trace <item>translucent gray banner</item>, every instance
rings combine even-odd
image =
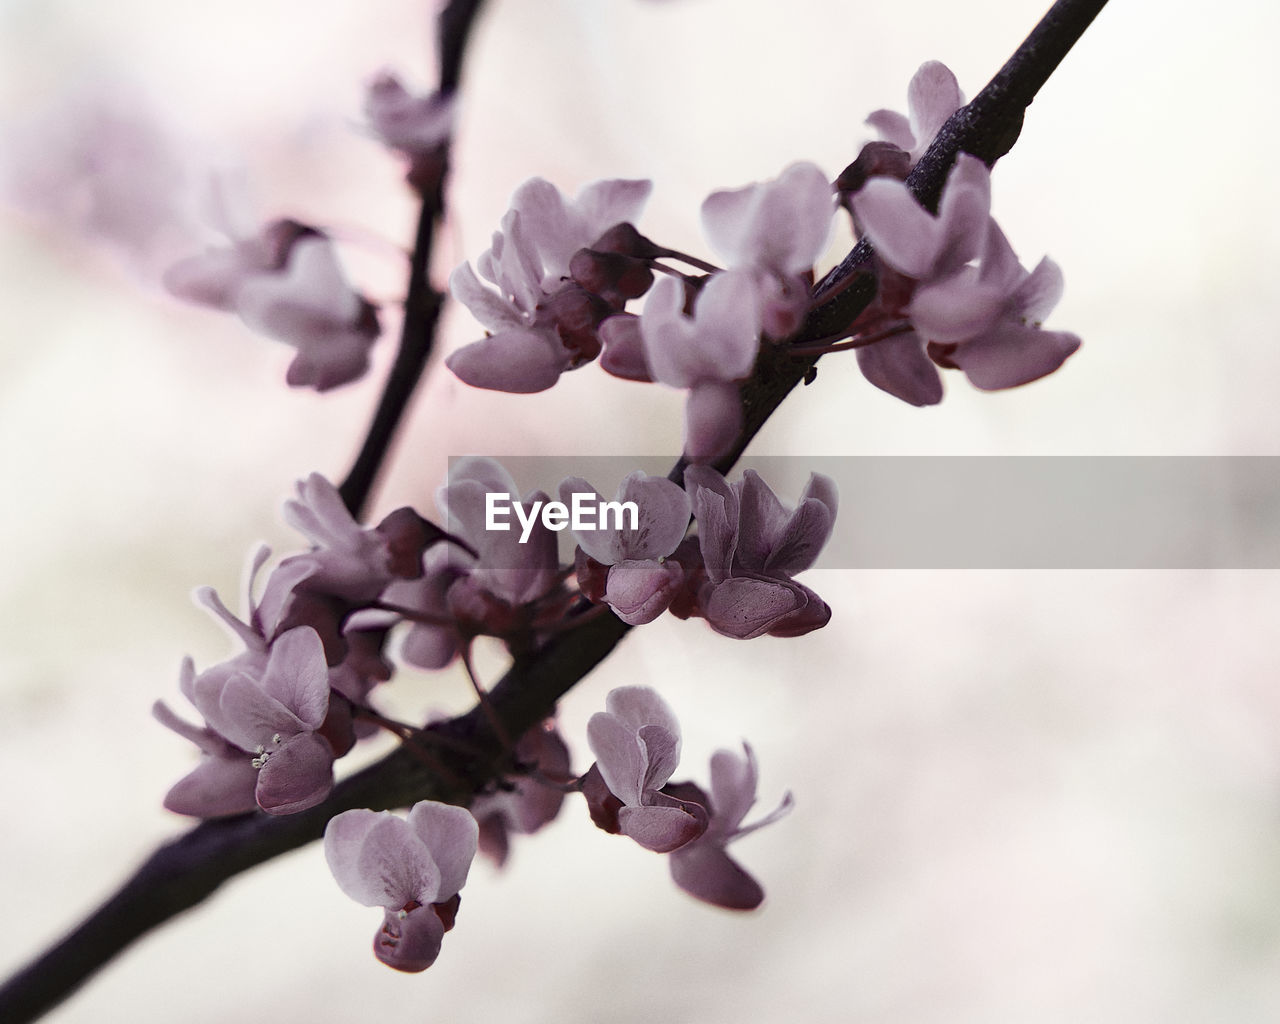
[[[745,467],[756,470],[788,507],[794,505],[811,471],[835,479],[841,500],[835,531],[817,566],[829,569],[1280,569],[1280,457],[1229,456],[1173,457],[796,457],[745,458],[728,478],[736,481]],[[525,492],[540,488],[556,499],[559,482],[567,476],[585,477],[605,498],[612,498],[619,482],[635,469],[664,476],[675,462],[673,457],[538,457],[497,457]],[[572,553],[571,533],[561,534],[562,550]]]

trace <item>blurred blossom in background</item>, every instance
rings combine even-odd
[[[436,1020],[1011,1022],[1268,1020],[1280,1014],[1280,663],[1273,638],[1280,579],[1266,571],[818,571],[805,578],[835,609],[829,628],[799,640],[731,641],[669,617],[639,630],[562,704],[562,731],[586,768],[585,723],[614,685],[655,685],[682,720],[687,771],[747,737],[760,759],[762,808],[792,789],[795,813],[733,849],[769,894],[758,914],[739,917],[695,903],[672,886],[663,860],[596,830],[573,800],[550,829],[518,844],[504,873],[477,866],[465,895],[466,915],[428,976],[399,977],[369,956],[367,915],[333,886],[316,845],[266,865],[137,945],[49,1020],[221,1020],[252,1006],[256,1017],[344,1021],[420,1006]],[[399,318],[390,306],[368,378],[326,396],[283,387],[290,349],[250,334],[235,317],[177,303],[157,283],[168,263],[273,217],[290,216],[328,230],[355,287],[384,302],[401,297],[414,208],[397,163],[361,127],[364,83],[388,66],[416,90],[433,81],[431,3],[233,0],[214,6],[9,0],[0,5],[0,237],[5,339],[0,349],[0,763],[9,825],[0,858],[0,970],[7,974],[105,896],[157,842],[187,827],[159,804],[190,763],[189,748],[148,717],[153,699],[173,696],[182,655],[204,666],[226,655],[225,640],[187,598],[202,583],[233,595],[253,542],[296,548],[277,511],[297,480],[316,470],[338,480],[354,454],[391,356]],[[1270,54],[1280,15],[1263,3],[1235,5],[1209,24],[1190,2],[1108,7],[1030,108],[1021,141],[994,173],[994,211],[1025,263],[1050,253],[1067,275],[1054,326],[1080,334],[1085,347],[1053,377],[1007,393],[979,394],[952,372],[940,407],[917,411],[864,383],[851,356],[823,359],[816,384],[790,397],[751,450],[787,455],[1280,455],[1276,266],[1280,237],[1268,206],[1278,140],[1264,131],[1280,75]],[[492,0],[467,59],[450,202],[434,280],[485,248],[517,184],[539,174],[569,192],[599,177],[653,177],[656,189],[639,227],[666,245],[705,255],[696,209],[707,192],[770,177],[802,158],[835,176],[873,133],[861,121],[875,108],[903,109],[907,81],[925,59],[946,61],[972,97],[1031,28],[1041,9],[1011,0],[888,5],[752,0]],[[587,367],[542,395],[512,396],[470,390],[437,369],[424,384],[369,517],[410,502],[427,513],[450,454],[674,454],[681,432],[681,396],[620,381]],[[387,688],[404,715],[466,707],[464,681],[423,676]],[[444,353],[478,336],[467,313],[451,306],[439,342]],[[936,530],[948,529],[947,496],[939,495]]]

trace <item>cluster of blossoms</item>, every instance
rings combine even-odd
[[[709,793],[692,782],[669,782],[679,762],[682,732],[672,710],[651,688],[634,686],[615,689],[606,697],[606,710],[593,715],[588,725],[589,745],[598,760],[572,785],[584,794],[592,820],[605,832],[628,835],[646,849],[670,855],[671,876],[679,887],[702,901],[728,909],[752,910],[763,902],[764,890],[725,850],[729,843],[783,817],[793,806],[789,792],[775,810],[747,826],[742,823],[756,801],[758,770],[752,749],[744,742],[742,754],[722,749],[711,757]],[[469,810],[432,801],[417,802],[403,819],[387,811],[350,810],[331,818],[324,835],[325,857],[340,888],[357,903],[384,909],[384,920],[374,938],[375,956],[389,966],[407,972],[425,971],[438,957],[444,934],[453,928],[472,859],[485,845],[486,829],[492,826],[493,801],[503,798],[508,819],[532,818],[530,832],[555,816],[563,796],[561,789],[524,778],[524,787],[499,796],[479,797]],[[555,734],[541,728],[525,737],[545,738]],[[550,815],[538,813],[538,804],[553,806]],[[505,857],[507,839],[503,835],[499,864]],[[541,760],[533,766],[544,773],[549,765]]]
[[[178,683],[204,724],[194,726],[157,701],[155,715],[201,750],[200,764],[168,792],[166,807],[197,817],[298,812],[323,802],[334,786],[334,762],[379,727],[413,744],[423,730],[385,717],[370,704],[374,689],[394,676],[393,658],[432,671],[461,660],[483,706],[495,713],[472,667],[470,651],[477,637],[496,637],[517,660],[595,615],[611,614],[635,627],[664,614],[703,619],[718,634],[740,639],[801,636],[827,624],[832,610],[795,576],[813,565],[833,530],[838,503],[834,482],[815,473],[794,507],[787,507],[754,471],[731,483],[707,464],[731,449],[742,427],[741,390],[766,344],[804,356],[853,347],[869,381],[914,405],[932,404],[943,395],[937,367],[961,369],[980,389],[1015,387],[1057,369],[1080,341],[1039,326],[1062,292],[1061,273],[1047,258],[1027,272],[990,215],[990,174],[980,161],[961,154],[945,185],[936,215],[918,204],[904,181],[963,98],[949,70],[931,62],[910,83],[908,116],[880,110],[868,120],[881,134],[833,184],[814,164],[795,163],[774,180],[711,194],[701,206],[703,231],[724,267],[659,246],[633,227],[651,191],[648,181],[612,180],[588,185],[571,201],[541,178],[521,185],[487,252],[453,272],[449,288],[489,332],[446,359],[454,375],[476,387],[526,394],[551,388],[563,373],[597,359],[613,375],[687,390],[684,480],[630,474],[609,503],[582,477],[561,481],[557,502],[540,490],[521,495],[511,475],[493,459],[459,459],[436,496],[442,526],[405,507],[368,529],[354,521],[333,485],[316,474],[300,484],[284,515],[312,547],[277,564],[254,597],[269,551],[254,555],[244,618],[235,617],[210,589],[198,597],[239,639],[240,652],[201,673],[186,659]],[[731,909],[753,909],[764,899],[760,885],[726,852],[730,842],[785,815],[792,800],[747,826],[759,776],[752,748],[715,753],[708,788],[671,780],[679,764],[682,732],[669,706],[648,686],[614,689],[586,729],[595,763],[579,777],[552,718],[509,741],[510,775],[475,795],[469,809],[423,801],[401,816],[357,809],[334,816],[325,834],[325,856],[340,887],[356,901],[385,911],[374,945],[377,958],[397,969],[420,972],[436,960],[476,852],[504,863],[514,834],[531,834],[558,815],[566,792],[581,791],[595,825],[668,857],[674,882],[700,900]],[[238,313],[246,323],[297,348],[288,382],[324,390],[362,375],[378,328],[376,310],[342,278],[331,241],[318,229],[280,219],[250,238],[173,266],[165,283],[178,296]],[[424,196],[440,185],[453,113],[451,96],[414,97],[385,72],[371,83],[366,109],[371,131],[408,161],[408,179]],[[818,260],[841,207],[877,252],[878,294],[859,317],[833,338],[804,338]],[[583,524],[569,515],[583,500],[618,515]],[[561,565],[556,532],[568,525],[577,543],[572,565]]]
[[[195,726],[158,701],[155,717],[199,747],[201,761],[167,793],[165,806],[178,813],[211,818],[259,809],[276,815],[302,811],[323,801],[334,786],[334,762],[380,726],[413,743],[417,729],[385,718],[369,703],[373,689],[394,675],[388,639],[399,632],[398,658],[417,667],[442,668],[460,657],[471,674],[469,649],[477,636],[497,637],[517,656],[535,651],[551,636],[594,614],[614,614],[632,625],[650,622],[668,609],[681,618],[700,617],[727,637],[797,636],[827,624],[831,609],[793,576],[812,565],[832,531],[837,504],[833,482],[815,474],[794,510],[785,507],[755,472],[731,483],[708,467],[690,467],[684,489],[667,479],[632,473],[618,488],[619,505],[635,510],[631,520],[572,527],[579,543],[572,568],[560,565],[555,528],[535,513],[549,504],[545,492],[519,493],[509,473],[493,459],[470,458],[457,461],[437,495],[444,528],[403,507],[368,529],[354,521],[333,485],[317,474],[301,482],[284,518],[311,541],[311,550],[284,558],[255,586],[271,553],[260,548],[252,561],[245,612],[237,618],[209,588],[197,596],[236,637],[241,649],[230,659],[199,672],[185,659],[179,689],[204,720]],[[513,777],[477,795],[469,811],[423,802],[404,820],[384,812],[353,811],[333,819],[325,848],[337,881],[351,897],[387,912],[374,947],[382,960],[403,970],[422,970],[434,960],[453,919],[471,858],[480,849],[502,864],[513,834],[530,834],[557,816],[567,787],[582,789],[596,824],[672,856],[672,877],[691,894],[724,907],[754,908],[764,896],[758,885],[724,853],[725,844],[754,827],[741,826],[755,794],[755,756],[723,750],[713,759],[710,790],[669,781],[679,759],[680,731],[670,710],[651,689],[630,686],[614,692],[588,729],[597,764],[580,779],[571,774],[569,750],[551,722],[537,726],[512,745]],[[558,488],[567,505],[600,496],[585,480],[569,477]],[[524,530],[494,523],[493,508],[513,509]]]
[[[874,243],[879,264],[880,294],[854,326],[868,334],[904,318],[910,328],[858,350],[859,367],[871,383],[916,406],[938,403],[943,393],[938,367],[962,370],[973,385],[988,391],[1020,386],[1054,371],[1079,347],[1080,339],[1069,333],[1042,330],[1040,325],[1060,299],[1064,285],[1060,269],[1047,256],[1029,273],[1021,264],[991,214],[990,170],[974,157],[961,153],[949,175],[935,216],[923,208],[909,192],[904,180],[943,124],[964,102],[954,75],[939,62],[928,62],[914,75],[908,91],[909,118],[891,111],[877,111],[867,121],[883,135],[883,143],[871,143],[842,179],[842,200],[851,210],[860,233]]]
[[[825,247],[834,211],[831,185],[812,164],[795,164],[777,180],[711,195],[702,207],[703,225],[714,249],[728,262],[725,270],[657,245],[631,225],[649,194],[649,181],[598,181],[569,201],[544,180],[535,179],[519,187],[490,248],[477,261],[479,276],[465,263],[451,275],[450,290],[492,334],[455,352],[446,363],[460,379],[474,386],[511,392],[536,392],[553,386],[561,374],[600,356],[603,369],[624,379],[659,382],[688,391],[684,452],[693,460],[708,461],[727,450],[742,424],[737,384],[751,374],[763,335],[780,342],[795,333],[807,312],[813,264]],[[692,277],[657,261],[664,256],[711,273]],[[648,293],[642,315],[626,312],[626,303]]]
[[[1080,344],[1075,335],[1039,329],[1063,290],[1061,272],[1048,258],[1028,273],[990,215],[990,172],[981,162],[962,153],[946,185],[937,217],[919,205],[903,182],[963,98],[953,74],[941,64],[929,61],[914,76],[908,92],[909,116],[881,110],[867,120],[881,135],[833,185],[817,166],[797,162],[773,180],[709,195],[700,210],[704,232],[723,268],[663,247],[640,234],[632,224],[650,190],[648,181],[598,181],[570,200],[538,178],[519,187],[492,243],[473,268],[464,263],[451,276],[451,292],[492,333],[452,354],[447,365],[468,385],[512,392],[539,392],[601,353],[602,368],[616,376],[686,389],[685,456],[702,463],[728,452],[741,427],[740,385],[751,373],[763,344],[786,345],[799,334],[810,306],[814,264],[825,249],[838,204],[851,212],[856,229],[875,244],[880,288],[875,302],[840,336],[821,339],[829,347],[857,347],[860,368],[871,383],[915,405],[934,404],[943,396],[937,366],[962,369],[976,387],[991,390],[1021,385],[1055,370]],[[679,261],[703,273],[682,273],[660,259]],[[647,295],[641,312],[627,311],[627,302]]]
[[[881,109],[867,120],[882,135],[834,183],[814,164],[796,162],[773,180],[710,194],[700,208],[704,234],[723,267],[658,245],[634,228],[652,188],[647,180],[605,180],[586,186],[572,200],[538,177],[520,185],[486,252],[453,271],[449,290],[486,327],[486,337],[451,353],[446,364],[462,381],[477,387],[522,394],[547,390],[566,372],[599,358],[604,370],[625,379],[660,383],[687,391],[684,452],[691,461],[707,462],[728,451],[741,428],[740,385],[750,376],[763,344],[786,346],[801,331],[811,300],[815,264],[826,247],[838,206],[850,211],[856,230],[875,244],[880,288],[876,300],[842,335],[821,340],[831,348],[848,336],[868,381],[914,405],[934,404],[943,396],[938,367],[960,369],[980,389],[1016,387],[1053,371],[1080,345],[1076,336],[1039,327],[1062,294],[1062,272],[1048,258],[1026,271],[990,214],[990,173],[977,159],[961,154],[934,215],[919,205],[903,182],[964,97],[946,66],[929,61],[913,77],[908,92],[909,116]],[[295,347],[288,383],[325,390],[363,376],[379,326],[376,308],[345,282],[326,234],[294,220],[276,220],[249,237],[183,261],[168,270],[165,285],[180,298],[237,313],[251,328]],[[408,181],[423,194],[439,185],[455,113],[451,95],[414,96],[385,71],[371,81],[365,107],[370,132],[408,162]],[[645,299],[638,313],[627,305]]]

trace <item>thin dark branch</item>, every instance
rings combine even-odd
[[[275,856],[318,839],[331,816],[350,808],[388,809],[430,798],[463,805],[508,768],[510,755],[480,708],[421,734],[450,775],[434,773],[404,748],[338,784],[326,802],[299,814],[275,817],[260,813],[202,823],[155,852],[125,885],[65,938],[0,987],[0,1019],[15,1024],[32,1020],[67,996],[130,943],[163,922],[202,901],[228,879]],[[907,182],[922,202],[935,203],[951,164],[962,149],[993,162],[1014,143],[1025,107],[1101,8],[1106,0],[1059,0],[991,83],[949,122]],[[517,661],[489,694],[492,706],[509,735],[520,735],[553,712],[556,702],[614,649],[630,628],[610,615],[585,620],[580,627],[560,633],[533,655]],[[759,428],[820,357],[797,358],[778,347],[767,347],[743,392],[745,423],[732,452],[716,464],[724,471],[731,467]],[[875,296],[870,247],[863,242],[817,286],[817,297],[830,296],[808,318],[798,341],[809,341],[833,334],[832,324],[848,324]],[[478,0],[449,7],[478,9]],[[673,469],[672,477],[682,476],[683,462]]]
[[[444,296],[430,284],[429,273],[436,224],[443,216],[445,208],[444,190],[448,172],[448,147],[441,146],[437,162],[425,173],[419,168],[412,182],[422,195],[413,251],[399,348],[363,444],[339,492],[348,509],[356,519],[360,519],[395,434],[433,350],[436,327]],[[485,0],[452,0],[437,19],[440,62],[439,93],[451,96],[458,88],[467,41]]]

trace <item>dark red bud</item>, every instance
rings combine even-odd
[[[597,604],[603,602],[610,567],[595,560],[583,552],[581,548],[577,548],[575,554],[575,569],[579,590],[585,598]]]
[[[624,222],[613,226],[598,238],[590,248],[599,252],[618,254],[648,260],[662,255],[666,252],[642,234],[631,224]]]
[[[905,181],[910,171],[910,154],[890,142],[874,141],[866,144],[855,161],[846,167],[836,179],[836,188],[843,204],[847,204],[849,197],[858,192],[870,178],[880,176]]]
[[[388,569],[396,576],[405,579],[418,579],[423,575],[422,556],[426,548],[444,539],[446,535],[439,527],[422,517],[411,508],[404,507],[394,511],[385,517],[375,529],[386,539],[389,551]]]

